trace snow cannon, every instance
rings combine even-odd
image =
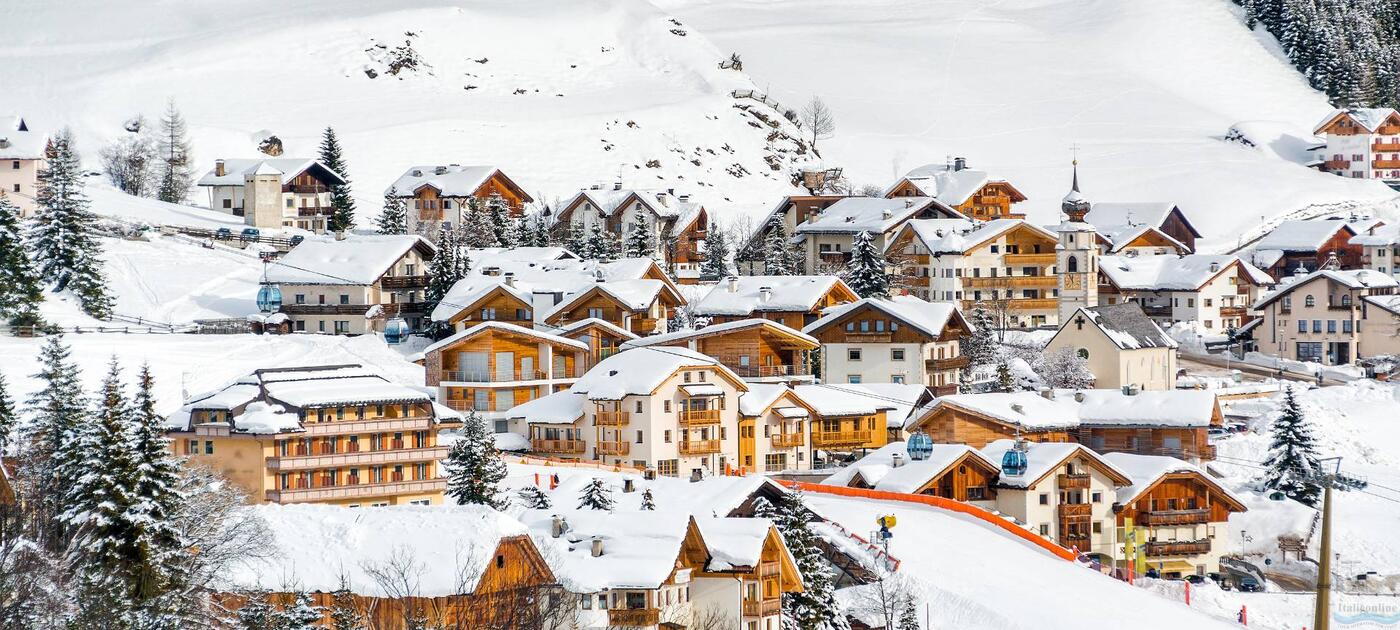
[[[911,434],[907,442],[906,446],[910,459],[916,461],[923,461],[928,459],[931,455],[933,444],[932,438],[922,431],[918,431]]]
[[[386,323],[384,331],[384,336],[386,343],[395,345],[402,343],[408,338],[410,331],[409,327],[405,320],[400,317],[394,317]]]

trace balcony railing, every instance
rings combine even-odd
[[[1057,309],[1059,304],[1057,300],[1053,298],[1014,298],[1008,301],[1008,307],[1010,311],[1038,310]]]
[[[433,420],[427,417],[409,417],[405,418],[378,418],[372,419],[307,422],[303,423],[304,436],[319,436],[424,430],[432,428]]]
[[[630,443],[621,441],[616,441],[612,442],[599,442],[596,447],[598,455],[628,455],[630,452]]]
[[[1374,142],[1372,146],[1373,151],[1396,152],[1400,152],[1400,142]]]
[[[362,315],[373,305],[363,304],[285,304],[280,307],[279,311],[290,315]]]
[[[851,343],[890,343],[892,339],[891,333],[887,332],[848,332],[844,334],[846,342]]]
[[[573,454],[581,454],[585,452],[586,446],[584,440],[564,439],[531,439],[531,449],[539,452]]]
[[[772,448],[789,448],[802,446],[804,443],[804,435],[800,433],[779,433],[771,436]]]
[[[775,599],[755,600],[744,600],[742,603],[742,614],[746,617],[764,617],[777,615],[781,608],[781,599]]]
[[[970,363],[969,357],[965,356],[936,359],[925,359],[925,366],[927,370],[938,371],[967,368]]]
[[[818,431],[812,431],[812,446],[819,448],[855,447],[867,443],[871,440],[872,431],[864,430],[856,431],[834,431],[830,432]]]
[[[430,276],[426,275],[414,275],[410,276],[388,276],[380,278],[380,286],[384,289],[397,289],[422,288],[428,285]]]
[[[1242,317],[1246,315],[1247,309],[1242,306],[1224,306],[1220,308],[1221,317]]]
[[[267,470],[286,471],[411,462],[432,461],[442,459],[447,455],[448,447],[438,446],[420,448],[351,452],[322,455],[271,457],[266,458]]]
[[[317,184],[290,184],[283,187],[285,192],[305,194],[313,194],[326,193],[331,192],[329,188],[323,185]]]
[[[934,396],[950,396],[958,393],[958,386],[955,382],[950,384],[931,386],[930,388]]]
[[[1372,161],[1372,168],[1383,169],[1393,169],[1400,168],[1400,160],[1388,160],[1376,159]]]
[[[1067,518],[1090,517],[1092,513],[1092,505],[1088,503],[1061,503],[1057,505],[1057,513],[1062,518]]]
[[[1138,519],[1141,525],[1148,526],[1169,526],[1203,524],[1209,522],[1209,509],[1187,509],[1185,510],[1169,510],[1141,512]]]
[[[1009,266],[1022,265],[1053,265],[1057,262],[1055,253],[1026,253],[1024,254],[1007,254],[1004,256],[1005,264]]]
[[[305,217],[328,216],[334,213],[334,208],[330,206],[310,206],[306,207],[300,207],[296,208],[296,215],[300,217]]]
[[[1172,306],[1145,305],[1140,305],[1145,315],[1149,317],[1172,317]]]
[[[421,314],[427,311],[427,303],[423,302],[396,302],[382,305],[385,316],[390,317],[408,314]]]
[[[761,561],[759,567],[759,577],[776,577],[780,575],[780,563],[775,561]]]
[[[742,378],[761,378],[807,376],[812,375],[809,366],[797,365],[744,365],[735,357],[716,357],[719,361]]]
[[[721,446],[721,441],[717,439],[711,439],[707,440],[693,440],[680,442],[679,447],[679,452],[683,455],[696,455],[711,454],[720,452]]]
[[[609,627],[651,627],[658,626],[660,622],[660,608],[634,608],[630,609],[618,608],[608,609]]]
[[[596,411],[594,425],[601,426],[626,426],[630,420],[630,413],[626,411]]]
[[[483,370],[457,371],[445,370],[441,372],[440,381],[475,383],[490,383],[513,382],[543,380],[547,378],[544,371],[538,370],[517,370],[500,371],[494,370]]]
[[[1194,541],[1152,542],[1146,543],[1146,554],[1150,557],[1205,554],[1211,552],[1211,543],[1209,539]]]
[[[293,503],[410,494],[423,494],[441,492],[446,489],[447,479],[427,479],[410,481],[393,481],[382,483],[356,484],[311,488],[296,488],[265,491],[267,501],[275,503]]]
[[[679,412],[679,424],[686,427],[704,425],[714,425],[720,423],[720,411],[717,409],[704,409],[700,410],[683,410]]]
[[[1089,487],[1090,475],[1086,474],[1058,474],[1057,479],[1058,487],[1063,490],[1068,489],[1085,489]]]

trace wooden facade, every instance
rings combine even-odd
[[[1074,436],[1081,443],[1100,453],[1121,452],[1145,455],[1160,455],[1182,459],[1215,460],[1215,447],[1209,444],[1206,427],[1188,427],[1184,428],[1152,426],[1089,426],[1081,424]],[[1219,426],[1218,421],[1212,426]]]
[[[424,361],[427,386],[441,388],[440,403],[458,411],[503,411],[563,387],[561,381],[580,377],[588,364],[584,351],[543,337],[505,328],[489,327],[425,353]],[[484,357],[485,361],[467,367],[462,362],[466,356]],[[547,346],[550,352],[542,352],[542,346]]]
[[[1284,251],[1283,256],[1265,271],[1276,280],[1281,281],[1295,273],[1300,266],[1310,272],[1320,269],[1328,260],[1331,255],[1335,254],[1340,264],[1340,269],[1359,269],[1364,267],[1362,263],[1365,248],[1358,244],[1354,245],[1349,241],[1357,234],[1342,222],[1337,221],[1338,230],[1315,250]]]
[[[1120,506],[1116,514],[1118,525],[1123,526],[1130,517],[1136,525],[1152,527],[1163,527],[1226,522],[1231,513],[1245,511],[1245,506],[1224,492],[1216,485],[1197,472],[1174,472],[1163,476],[1142,492],[1128,504]]]
[[[600,319],[639,335],[647,335],[659,332],[665,332],[664,328],[658,329],[658,325],[663,320],[669,319],[674,310],[682,304],[679,294],[663,286],[652,303],[641,309],[634,309],[600,287],[594,287],[568,300],[566,304],[549,314],[545,321],[548,325],[559,327],[572,322],[593,318]]]
[[[450,318],[448,323],[458,330],[463,330],[479,323],[494,321],[509,323],[528,328],[533,326],[533,309],[532,304],[522,299],[503,286],[498,286],[472,302],[462,306],[461,310]]]
[[[961,502],[991,500],[996,497],[996,480],[1000,473],[1000,469],[987,463],[983,458],[966,453],[911,493],[953,499]],[[856,488],[873,489],[874,485],[868,483],[856,472],[848,485]]]
[[[622,350],[621,346],[626,342],[638,337],[634,334],[623,335],[621,331],[605,324],[601,320],[586,323],[562,333],[561,336],[583,342],[589,346],[588,368]]]
[[[979,450],[994,441],[1002,439],[1014,439],[1019,436],[1031,442],[1073,442],[1070,429],[1044,429],[1017,427],[986,415],[944,401],[922,416],[911,426],[910,430],[921,430],[928,434],[935,443],[965,444]]]
[[[761,319],[750,326],[712,332],[708,329],[702,329],[667,342],[647,345],[663,345],[689,348],[714,358],[741,377],[747,379],[794,379],[811,380],[812,373],[809,355],[821,346],[789,327],[773,324]]]
[[[531,197],[501,171],[497,170],[468,197],[444,197],[439,189],[429,184],[425,184],[412,191],[400,192],[401,196],[411,199],[409,211],[416,213],[419,222],[443,221],[447,210],[460,211],[472,198],[483,202],[498,194],[505,202],[510,211],[510,215],[517,218],[523,215],[524,205],[533,201]]]
[[[1024,213],[1012,212],[1012,205],[1027,200],[1026,196],[1008,182],[1001,180],[993,180],[988,182],[965,200],[952,207],[968,218],[986,221],[1006,218],[1025,219]],[[927,196],[925,192],[914,182],[906,178],[901,180],[885,197],[890,198]]]
[[[755,318],[766,319],[796,330],[801,330],[807,325],[816,321],[825,309],[842,304],[853,302],[861,298],[843,282],[835,282],[829,290],[821,296],[808,308],[797,310],[775,310],[759,308],[747,314],[714,314],[698,313],[710,318],[712,324],[726,323]],[[724,280],[717,286],[724,287]]]

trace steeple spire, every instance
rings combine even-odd
[[[1073,174],[1072,179],[1072,190],[1066,194],[1062,201],[1062,210],[1068,217],[1070,222],[1083,223],[1085,215],[1091,210],[1091,204],[1082,194],[1079,188],[1077,173],[1077,158],[1072,161]]]

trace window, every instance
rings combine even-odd
[[[890,382],[894,384],[905,384],[905,375],[900,374],[890,375]]]
[[[1321,320],[1312,320],[1313,325],[1312,328],[1312,332],[1317,333],[1322,333],[1322,325]]]
[[[222,202],[222,207],[226,209],[230,209],[231,207],[231,199],[223,199]]]
[[[1353,333],[1353,324],[1352,320],[1342,320],[1342,331],[1345,333]]]
[[[663,441],[668,444],[672,443],[672,439],[671,430],[665,430],[663,433]]]
[[[588,317],[591,318],[604,319],[603,309],[601,308],[588,308]]]
[[[1039,526],[1039,534],[1042,536],[1049,536],[1049,523],[1041,523]]]
[[[663,403],[663,413],[671,413],[672,409],[672,404],[670,400],[664,400]]]
[[[1091,495],[1091,501],[1094,503],[1102,503],[1102,492],[1093,492]]]
[[[1306,333],[1308,329],[1308,324],[1307,320],[1300,319],[1298,322],[1298,333]]]
[[[1040,493],[1038,499],[1039,505],[1049,505],[1049,493]]]
[[[1079,348],[1076,354],[1082,359],[1088,360],[1089,356],[1089,351],[1085,348]]]
[[[21,192],[21,184],[17,183],[16,183],[14,184],[13,185],[13,192],[17,193]]]
[[[20,162],[19,160],[16,160],[12,161],[12,170],[19,170],[21,166],[20,167]]]
[[[635,402],[635,413],[639,414],[643,412],[643,403],[640,399]]]
[[[1097,534],[1102,534],[1102,522],[1097,521],[1092,523],[1092,533]]]
[[[214,454],[214,441],[204,441],[204,455],[210,455]]]
[[[1305,298],[1305,307],[1315,307],[1315,297],[1312,295],[1306,295]]]
[[[852,375],[848,375],[847,380],[847,384],[860,384],[862,381],[862,376],[858,374],[854,374]]]
[[[490,321],[496,319],[496,313],[497,313],[495,308],[482,308],[480,315],[480,319],[484,321]]]
[[[870,332],[870,320],[863,320],[859,322],[860,332],[864,333],[866,332]]]
[[[1337,324],[1336,320],[1327,320],[1327,333],[1337,333]]]
[[[350,298],[349,294],[339,294],[339,304],[344,305],[348,305],[350,302]]]
[[[643,430],[636,430],[635,435],[635,443],[639,444],[643,444]]]
[[[862,350],[859,348],[848,348],[848,361],[862,361]]]

